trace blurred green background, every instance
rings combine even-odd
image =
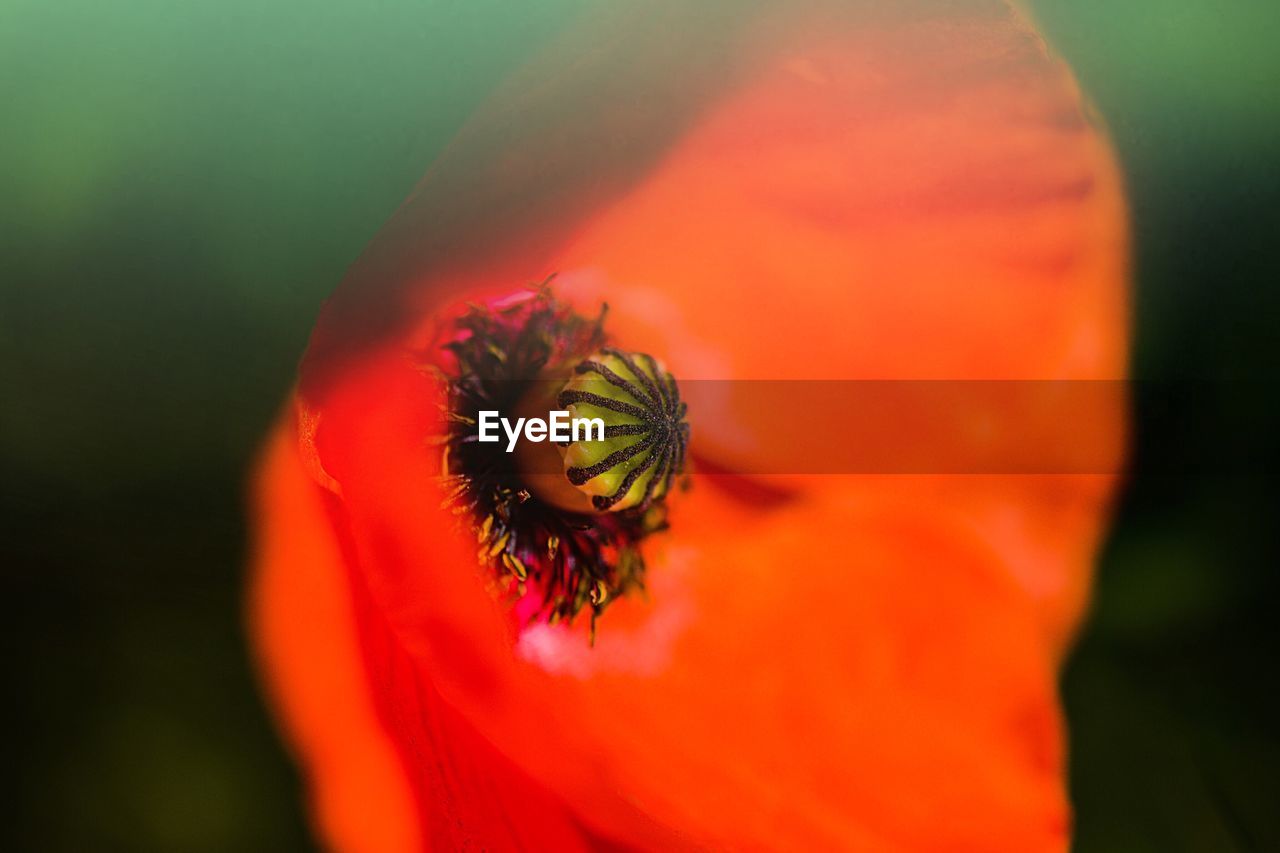
[[[358,4],[231,0],[1,0],[0,7],[0,551],[9,602],[5,621],[8,725],[5,849],[282,850],[308,845],[293,772],[261,707],[242,635],[243,472],[288,387],[319,303],[474,105],[585,0],[373,0]],[[1280,692],[1277,688],[1277,584],[1276,411],[1255,401],[1273,398],[1280,303],[1280,5],[1271,0],[1040,0],[1033,4],[1053,43],[1071,61],[1112,128],[1133,198],[1138,260],[1136,375],[1196,389],[1194,393],[1140,399],[1136,467],[1105,556],[1095,614],[1063,680],[1073,739],[1072,783],[1080,850],[1280,849]],[[1178,465],[1180,459],[1228,445],[1257,466]]]

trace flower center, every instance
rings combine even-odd
[[[590,608],[592,623],[610,601],[643,585],[645,566],[639,543],[668,526],[666,500],[683,469],[690,434],[677,382],[654,357],[609,348],[604,328],[605,311],[590,321],[558,302],[546,283],[531,292],[482,306],[473,304],[456,320],[454,337],[445,346],[452,363],[431,368],[445,390],[442,474],[447,502],[479,544],[478,559],[510,594],[532,604],[533,618],[571,621],[583,608]],[[479,426],[492,412],[514,415],[537,412],[546,419],[557,406],[572,418],[599,425],[568,441],[520,442],[512,454],[507,443],[480,438]]]

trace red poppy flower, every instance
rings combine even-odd
[[[1002,2],[785,3],[616,5],[585,20],[500,91],[461,133],[326,305],[304,363],[296,402],[269,444],[261,467],[250,619],[270,695],[309,782],[318,834],[339,849],[827,848],[1060,849],[1070,834],[1056,670],[1080,616],[1114,478],[1100,474],[753,475],[751,466],[795,434],[795,416],[727,393],[690,409],[698,469],[691,489],[670,499],[670,530],[643,540],[648,594],[621,594],[604,613],[593,645],[582,618],[570,626],[520,618],[476,560],[475,541],[443,503],[437,447],[442,391],[427,369],[464,301],[496,298],[555,273],[555,293],[588,316],[609,302],[608,332],[620,345],[654,354],[683,379],[1119,380],[1125,360],[1125,214],[1115,164],[1071,77],[1024,18]],[[1115,463],[1124,431],[1118,408],[1100,406],[1072,426],[1095,457]]]

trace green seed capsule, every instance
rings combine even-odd
[[[596,511],[619,511],[648,505],[666,495],[676,474],[682,472],[689,434],[685,405],[680,399],[678,386],[674,378],[652,356],[604,349],[577,365],[574,375],[559,394],[558,404],[569,412],[570,419],[599,419],[604,423],[603,438],[596,432],[570,443],[564,451],[564,473],[570,482],[590,497]]]

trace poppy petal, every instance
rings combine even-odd
[[[300,398],[302,462],[266,472],[266,483],[292,477],[296,495],[264,509],[264,530],[327,543],[328,567],[342,566],[352,617],[326,612],[345,638],[347,686],[366,697],[346,722],[377,755],[402,841],[575,844],[671,847],[1060,849],[1069,831],[1055,670],[1081,612],[1113,475],[785,477],[786,502],[742,502],[721,476],[699,475],[691,494],[673,498],[674,531],[650,547],[650,596],[612,603],[593,649],[580,628],[519,624],[491,590],[441,502],[435,458],[422,439],[436,428],[438,391],[421,370],[422,347],[447,304],[559,270],[565,292],[585,305],[609,299],[618,340],[659,356],[679,374],[722,379],[1121,379],[1125,359],[1125,227],[1117,170],[1067,71],[1003,2],[762,6],[716,33],[714,13],[661,41],[666,14],[582,60],[599,74],[540,75],[523,103],[519,78],[423,184],[327,307],[304,366]],[[322,758],[322,701],[292,669],[305,652],[305,611],[286,595],[262,596],[260,632],[284,714],[323,791],[338,765]],[[263,548],[259,572],[307,587],[306,550]],[[740,406],[702,413],[776,442],[777,414]],[[1119,459],[1123,412],[1107,409],[1091,438],[1103,458]],[[307,524],[288,526],[290,500],[322,505]],[[703,43],[714,56],[680,64],[681,47]],[[356,814],[361,796],[345,788],[335,813]],[[574,114],[590,103],[623,125]],[[703,429],[702,448],[715,456],[715,432]],[[554,107],[566,130],[530,106]]]
[[[588,849],[592,837],[541,787],[533,784],[442,701],[431,682],[415,682],[414,668],[380,619],[345,560],[329,492],[317,486],[303,464],[293,423],[284,423],[265,453],[257,498],[262,525],[254,565],[249,614],[268,687],[305,770],[318,832],[334,849],[377,852],[422,849]]]

